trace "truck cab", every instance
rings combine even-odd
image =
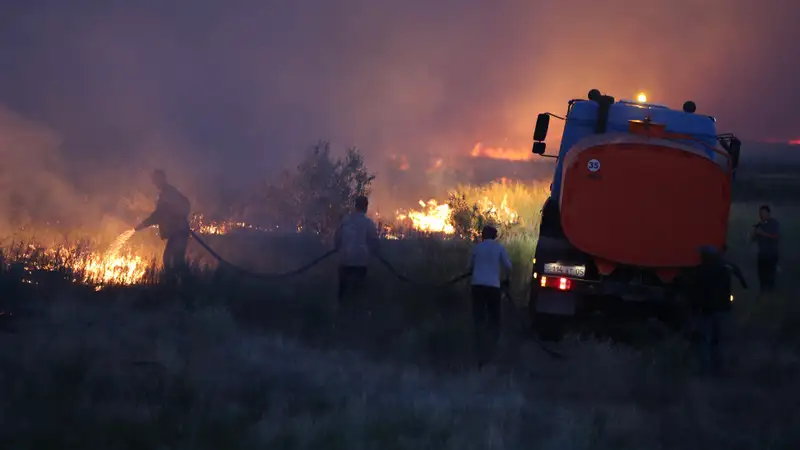
[[[699,262],[698,247],[710,245],[721,249],[726,243],[731,185],[738,164],[741,142],[731,134],[718,135],[715,117],[697,113],[695,104],[689,100],[678,110],[644,101],[619,101],[592,89],[587,99],[569,100],[566,116],[562,117],[549,113],[539,114],[534,134],[533,154],[557,158],[549,197],[543,205],[537,247],[535,255],[529,306],[534,323],[555,323],[591,312],[635,311],[662,316],[674,314],[683,296],[682,281]],[[547,156],[545,141],[551,117],[565,121],[558,154]]]

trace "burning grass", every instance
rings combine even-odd
[[[423,209],[399,212],[394,222],[383,227],[382,236],[387,239],[413,238],[436,236],[474,238],[482,223],[492,223],[500,227],[505,241],[519,263],[520,273],[528,270],[527,256],[535,243],[535,226],[538,222],[539,209],[546,195],[542,185],[529,186],[501,181],[480,187],[463,186],[452,191],[448,203],[439,203],[435,200],[419,201]],[[109,244],[104,245],[88,240],[60,245],[48,245],[38,242],[34,237],[3,248],[0,269],[5,269],[7,263],[14,266],[28,282],[35,283],[34,271],[59,271],[65,278],[95,286],[147,284],[156,280],[159,267],[157,255],[161,251],[154,245],[129,245],[134,232],[125,231]],[[242,222],[230,221],[210,221],[196,213],[191,220],[192,230],[206,236],[220,236],[241,231],[271,231]]]
[[[60,274],[67,280],[95,285],[99,288],[108,285],[130,285],[143,283],[151,278],[157,266],[154,259],[146,259],[129,250],[124,250],[120,247],[101,252],[92,251],[88,245],[77,244],[46,248],[34,243],[21,243],[12,245],[3,252],[0,261],[4,263],[0,271],[15,273],[19,271],[23,282],[36,283],[37,275],[43,272],[54,272]]]
[[[241,221],[215,221],[206,219],[202,214],[193,214],[190,223],[191,228],[196,232],[203,235],[226,235],[233,232],[245,230],[266,232],[271,230],[263,228]]]
[[[419,205],[423,208],[420,210],[412,210],[402,213],[398,213],[397,218],[398,221],[409,221],[412,229],[424,232],[437,233],[442,233],[446,235],[451,235],[455,233],[455,229],[451,223],[451,212],[450,207],[447,203],[439,204],[436,200],[432,199],[427,202],[420,200]]]
[[[448,193],[448,197],[444,200],[431,199],[427,201],[419,200],[420,209],[411,209],[398,211],[396,217],[397,228],[401,230],[407,229],[448,236],[456,235],[467,238],[474,238],[483,224],[493,224],[506,234],[517,232],[535,236],[542,204],[549,194],[549,188],[543,183],[526,184],[502,180],[479,186],[459,186]]]
[[[105,246],[89,239],[83,239],[73,243],[65,243],[60,245],[46,244],[36,240],[36,236],[30,236],[27,241],[15,242],[0,249],[0,271],[9,271],[17,273],[24,282],[33,284],[38,283],[36,274],[42,272],[57,272],[65,279],[94,286],[99,290],[106,286],[125,286],[154,283],[161,268],[157,254],[161,251],[153,246],[140,244],[131,246],[129,242],[136,232],[128,230],[118,235],[111,243]],[[207,221],[201,215],[197,214],[192,217],[191,227],[194,231],[205,236],[220,236],[241,230],[265,231],[243,222]]]

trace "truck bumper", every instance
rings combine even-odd
[[[535,309],[535,313],[565,316],[575,316],[580,298],[580,294],[573,292],[564,292],[551,289],[539,289],[535,301],[532,305]]]
[[[571,278],[569,290],[562,290],[550,287],[542,287],[535,283],[531,287],[530,309],[536,313],[566,316],[573,316],[582,310],[603,309],[612,303],[658,304],[666,301],[670,298],[667,289],[660,287],[611,282],[593,282]]]

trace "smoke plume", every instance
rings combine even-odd
[[[54,214],[69,215],[82,200],[65,180],[79,179],[93,193],[112,182],[123,192],[136,188],[153,197],[145,175],[155,167],[165,168],[178,186],[190,193],[195,204],[222,203],[237,190],[295,164],[300,151],[322,138],[340,149],[356,144],[366,152],[368,165],[379,173],[375,193],[388,201],[403,193],[410,200],[474,176],[486,167],[469,156],[476,145],[526,152],[537,112],[564,113],[567,99],[584,96],[593,87],[623,99],[644,90],[652,101],[677,106],[691,98],[700,112],[717,116],[720,131],[734,131],[746,140],[798,139],[800,115],[796,106],[800,4],[786,0],[680,0],[646,4],[630,1],[490,2],[471,0],[380,2],[363,0],[215,1],[202,3],[179,0],[167,2],[9,2],[0,18],[0,104],[46,127],[40,134],[7,112],[2,140],[27,138],[34,151],[25,156],[3,144],[13,167],[26,168],[3,181],[17,187],[23,177],[35,188],[6,201],[9,207],[22,200]],[[405,155],[406,170],[391,155]]]

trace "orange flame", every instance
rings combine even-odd
[[[106,251],[85,251],[76,246],[42,247],[35,244],[28,244],[25,252],[17,256],[19,260],[13,259],[9,262],[23,262],[25,269],[29,274],[36,270],[52,271],[67,268],[75,272],[75,282],[84,282],[94,285],[97,290],[109,285],[130,285],[139,284],[145,281],[149,273],[153,272],[159,265],[153,261],[151,257],[141,255],[131,249],[125,249],[128,240],[135,234],[134,230],[128,230],[119,235]],[[222,235],[237,229],[265,230],[242,222],[206,222],[201,214],[196,214],[192,219],[191,227],[196,233]],[[0,247],[0,265],[4,265],[3,254],[4,249]],[[26,278],[23,282],[34,283]],[[44,257],[44,259],[34,257],[37,255]]]
[[[191,228],[197,233],[207,235],[224,235],[236,230],[247,229],[264,231],[259,228],[250,224],[244,222],[224,221],[207,221],[202,214],[194,214],[191,221]]]
[[[34,244],[29,244],[26,252],[20,255],[22,259],[24,270],[30,274],[35,270],[51,271],[66,268],[73,270],[76,277],[73,281],[80,282],[85,282],[95,285],[97,290],[107,285],[130,285],[140,283],[144,280],[149,270],[153,268],[150,261],[130,251],[123,252],[123,248],[130,237],[135,233],[132,229],[121,234],[106,252],[95,252],[83,253],[76,247],[41,248]],[[23,278],[23,282],[34,283],[31,279]],[[30,260],[25,260],[26,256],[34,257]],[[44,256],[44,260],[35,256]]]
[[[450,207],[447,203],[442,204],[438,204],[436,200],[431,199],[426,203],[420,199],[419,203],[423,210],[412,211],[408,211],[404,213],[398,213],[397,219],[401,221],[410,221],[413,228],[419,231],[427,232],[442,233],[450,235],[455,233],[455,229],[450,222]]]
[[[480,157],[494,159],[512,161],[526,161],[532,159],[532,155],[529,149],[492,147],[484,147],[480,142],[475,144],[475,145],[470,153],[471,157],[476,158]]]
[[[789,139],[789,140],[773,138],[769,138],[762,141],[765,143],[774,144],[800,145],[800,138],[794,139]]]
[[[73,264],[73,268],[83,273],[87,281],[98,283],[98,289],[106,284],[120,284],[129,285],[141,282],[146,275],[150,264],[141,257],[130,253],[126,254],[121,253],[122,248],[135,232],[134,230],[129,230],[120,235],[105,254],[94,254],[90,258]]]
[[[398,212],[396,220],[410,222],[412,228],[418,231],[453,235],[456,231],[451,220],[452,210],[447,203],[439,204],[436,200],[432,199],[427,202],[419,201],[421,209]],[[520,219],[518,212],[508,205],[508,194],[505,193],[499,205],[495,204],[487,196],[474,200],[475,206],[488,218],[494,220],[497,224],[508,225],[516,224]]]
[[[390,157],[392,161],[398,164],[397,167],[398,170],[405,171],[409,169],[410,167],[408,163],[407,158],[405,154],[400,155],[399,158],[396,154],[392,154]]]

